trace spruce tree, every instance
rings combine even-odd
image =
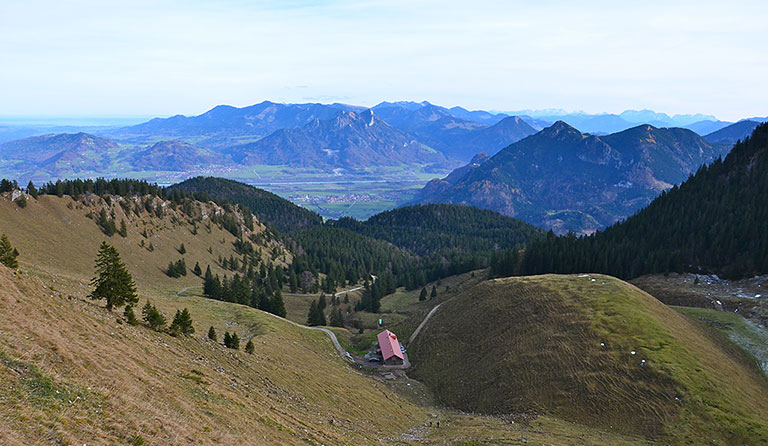
[[[208,338],[215,342],[217,342],[217,334],[215,328],[212,326],[210,326],[208,333]]]
[[[285,318],[287,313],[281,293],[280,289],[276,289],[273,297],[270,303],[270,312],[278,316]]]
[[[135,326],[139,324],[139,322],[137,319],[133,310],[133,306],[129,304],[125,306],[124,313],[123,313],[127,323],[130,325]]]
[[[183,255],[186,254],[186,249],[184,243],[181,243],[180,248],[179,246],[178,252]]]
[[[196,263],[193,269],[194,274],[198,276],[201,276],[202,272],[199,262],[196,262]]]
[[[330,325],[336,327],[344,327],[344,324],[343,315],[340,308],[336,307],[332,312],[331,314]]]
[[[115,248],[105,242],[102,242],[96,259],[96,263],[95,267],[96,275],[91,281],[91,285],[95,288],[89,295],[92,299],[97,300],[105,299],[107,303],[107,309],[111,311],[113,307],[120,307],[126,304],[133,304],[138,302],[138,298],[136,292],[136,287],[131,275],[127,270],[120,258],[119,254]]]
[[[18,268],[18,260],[17,262],[18,252],[11,245],[9,240],[5,234],[0,235],[0,263],[12,269]]]
[[[225,330],[225,334],[223,340],[224,345],[228,348],[232,348],[232,338],[229,332]]]
[[[236,332],[233,332],[230,339],[230,348],[237,350],[239,350],[239,346],[240,342],[239,338]]]
[[[125,221],[126,220],[121,220],[121,223],[120,228],[118,231],[119,235],[121,235],[121,237],[126,238],[128,234],[127,233],[127,227]]]
[[[160,313],[154,305],[149,301],[148,301],[142,309],[142,314],[144,320],[150,328],[157,331],[161,331],[165,327],[166,321],[165,316]]]
[[[245,347],[245,352],[249,354],[253,354],[254,353],[255,347],[251,339],[250,338]]]
[[[326,295],[323,293],[321,293],[321,294],[318,301],[318,306],[321,311],[323,311],[325,310],[327,306]]]
[[[426,288],[422,288],[421,292],[419,296],[419,301],[425,301],[426,299],[428,294]]]
[[[37,199],[38,197],[38,192],[32,181],[31,180],[28,184],[27,188],[27,192],[32,198]]]
[[[169,333],[175,336],[180,334],[189,335],[194,333],[194,329],[192,319],[186,307],[182,310],[177,310],[173,320],[169,328]]]
[[[435,285],[433,285],[430,296],[430,298],[433,298],[437,296],[437,290]]]

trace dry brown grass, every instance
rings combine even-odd
[[[141,299],[151,299],[168,317],[179,307],[189,307],[197,332],[194,336],[178,338],[121,323],[118,311],[111,315],[98,303],[85,298],[98,244],[106,238],[85,214],[93,208],[80,207],[69,198],[43,197],[23,210],[0,200],[0,232],[6,232],[20,252],[21,270],[17,274],[0,267],[0,428],[0,444],[127,444],[137,434],[149,444],[368,444],[406,429],[424,417],[424,410],[391,393],[384,385],[351,369],[340,359],[325,334],[298,328],[247,307],[202,298],[175,296],[173,292],[188,286],[199,286],[201,280],[191,275],[180,279],[170,279],[161,271],[169,261],[182,257],[176,250],[183,241],[189,268],[198,260],[202,266],[232,252],[232,235],[213,226],[209,234],[200,224],[197,237],[191,234],[191,224],[171,224],[169,215],[162,219],[146,216],[129,220],[129,237],[111,237],[137,282]],[[254,355],[229,350],[204,338],[211,324],[221,334],[236,331],[244,341],[252,336],[257,348]],[[145,222],[156,251],[150,252],[138,245]],[[115,205],[119,222],[122,209]]]

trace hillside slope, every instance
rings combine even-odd
[[[713,144],[732,145],[736,143],[737,141],[742,140],[749,136],[760,123],[761,122],[750,120],[742,120],[707,134],[704,138],[709,142]]]
[[[47,176],[60,177],[87,172],[102,171],[108,167],[112,161],[112,157],[120,150],[119,144],[112,140],[80,132],[75,134],[64,133],[30,137],[24,139],[6,142],[0,146],[0,160],[8,166],[3,168],[30,176]]]
[[[701,169],[693,176],[682,184],[661,195],[647,207],[628,219],[588,238],[553,237],[531,245],[527,250],[522,266],[522,274],[555,273],[573,273],[583,271],[596,271],[624,278],[633,278],[647,273],[680,272],[685,271],[715,273],[730,279],[768,273],[768,210],[764,200],[768,193],[768,124],[762,124],[756,128],[752,136],[734,146],[726,158]]]
[[[724,339],[684,317],[633,286],[607,276],[546,276],[491,280],[480,284],[444,303],[409,349],[417,377],[432,388],[440,402],[463,410],[498,414],[543,413],[620,432],[640,434],[675,444],[694,444],[705,439],[707,443],[751,445],[764,444],[768,439],[768,381],[749,357]]]
[[[6,233],[19,251],[20,271],[15,273],[0,265],[0,414],[0,444],[140,444],[242,444],[248,441],[264,444],[370,444],[406,430],[425,416],[423,410],[398,397],[378,382],[365,377],[343,363],[326,334],[306,330],[249,307],[187,295],[184,289],[200,287],[201,279],[192,274],[173,280],[162,272],[169,261],[184,257],[190,267],[198,260],[204,269],[209,263],[214,273],[233,274],[218,267],[217,257],[235,255],[234,236],[216,224],[207,225],[202,215],[214,215],[220,207],[209,203],[188,214],[189,206],[173,208],[167,203],[161,217],[152,212],[123,214],[120,197],[111,197],[111,206],[98,196],[83,196],[80,200],[46,195],[29,201],[26,209],[0,198],[0,233]],[[102,303],[87,299],[96,250],[103,239],[116,246],[137,284],[141,304],[150,299],[169,319],[177,308],[189,308],[197,334],[178,338],[123,323],[120,311],[108,312]],[[127,220],[127,237],[107,237],[87,215],[109,205],[119,220]],[[238,333],[243,342],[252,338],[257,347],[254,355],[229,350],[205,338],[209,326],[214,326],[221,337],[225,331]],[[266,260],[276,244],[259,223],[254,224],[256,248]],[[183,242],[186,254],[178,252]]]
[[[122,317],[82,298],[53,290],[22,273],[16,276],[0,265],[0,334],[0,399],[0,442],[7,444],[217,444],[240,445],[246,438],[259,444],[369,444],[384,436],[396,434],[424,416],[421,410],[396,397],[386,395],[383,386],[344,365],[325,334],[297,328],[257,310],[196,298],[172,300],[152,299],[163,307],[188,307],[195,320],[197,335],[177,338],[121,323]],[[221,330],[237,331],[243,339],[252,338],[257,345],[254,355],[227,349],[205,338],[209,324]]]

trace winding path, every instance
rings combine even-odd
[[[442,304],[442,303],[435,306],[426,316],[409,338],[407,342],[408,346],[410,346],[425,325]]]

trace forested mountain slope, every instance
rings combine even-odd
[[[419,197],[420,202],[441,202],[469,205],[496,211],[560,233],[569,232],[588,233],[609,225],[631,214],[649,202],[662,191],[682,181],[702,164],[713,161],[721,153],[689,129],[658,129],[648,125],[638,126],[619,133],[605,136],[586,135],[561,121],[504,149],[467,174],[448,189],[437,188],[437,195]]]
[[[768,124],[760,124],[750,137],[736,145],[723,161],[718,160],[707,167],[703,167],[693,176],[682,184],[664,193],[644,209],[628,219],[592,236],[580,238],[572,237],[550,237],[532,245],[526,250],[521,272],[528,274],[551,272],[601,272],[624,278],[632,278],[646,273],[694,271],[710,272],[733,278],[768,273],[768,207],[765,202],[768,195]]]

